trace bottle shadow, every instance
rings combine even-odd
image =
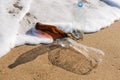
[[[93,69],[97,67],[98,63],[94,59],[90,60],[84,56],[80,53],[79,52],[75,52],[73,49],[65,48],[64,48],[57,44],[48,44],[50,45],[45,45],[39,46],[36,48],[30,50],[24,53],[17,58],[14,63],[9,65],[8,68],[12,69],[22,64],[25,64],[26,63],[34,60],[39,56],[47,52],[51,52],[48,54],[48,58],[52,65],[54,65],[63,69],[70,72],[81,75],[86,75],[90,73]]]
[[[30,50],[24,53],[17,58],[14,63],[9,65],[8,68],[12,69],[22,64],[24,64],[28,62],[32,61],[38,57],[39,56],[47,52],[56,48],[60,47],[60,45],[56,45],[50,44],[49,45],[45,45],[39,46],[36,48]]]

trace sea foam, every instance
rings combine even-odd
[[[66,32],[69,32],[74,29],[78,29],[81,30],[81,29],[86,33],[99,31],[102,28],[104,28],[110,25],[115,21],[120,19],[120,0],[88,0],[84,1],[85,0],[78,0],[83,2],[83,7],[79,7],[75,4],[78,3],[73,1],[75,0],[35,0],[31,1],[33,0],[0,0],[0,24],[0,45],[1,43],[0,50],[0,57],[4,55],[8,52],[10,51],[10,49],[16,46],[24,44],[27,42],[27,43],[31,44],[48,43],[52,41],[46,39],[34,37],[31,35],[27,36],[29,35],[26,34],[30,28],[34,27],[36,22],[39,22],[51,24],[57,23],[59,24],[56,24],[58,27]],[[69,23],[70,25],[70,26],[68,25]],[[64,22],[64,26],[63,24]]]

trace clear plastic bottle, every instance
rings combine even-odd
[[[97,61],[97,63],[101,62],[104,55],[104,52],[98,49],[91,47],[89,47],[77,42],[77,41],[74,40],[69,38],[63,38],[65,39],[60,39],[62,40],[58,41],[58,45],[59,44],[63,47],[70,47],[74,49],[76,51],[80,53],[86,57],[86,58],[91,59],[95,59],[93,60]]]
[[[88,47],[79,43],[78,43],[75,41],[69,38],[63,38],[65,39],[57,40],[57,44],[61,45],[61,47],[55,49],[48,52],[48,58],[50,62],[54,65],[62,68],[68,71],[78,74],[80,74],[84,75],[90,73],[102,60],[104,54],[105,53],[100,50],[90,47]]]

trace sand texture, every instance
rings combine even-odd
[[[119,21],[117,22],[116,22],[108,28],[102,30],[98,32],[90,34],[85,34],[83,41],[80,40],[79,42],[88,46],[90,46],[103,50],[105,53],[102,63],[100,63],[95,69],[94,66],[95,62],[91,67],[89,60],[88,60],[83,56],[79,54],[73,54],[72,51],[65,49],[66,50],[59,48],[61,47],[57,46],[58,48],[52,51],[48,50],[50,49],[39,51],[43,48],[38,47],[41,45],[34,46],[28,45],[17,47],[13,49],[6,55],[0,59],[0,80],[119,80],[120,78],[120,41],[120,34],[119,36],[120,28],[120,21]],[[86,71],[88,69],[86,68],[93,69],[89,74],[81,75],[81,73],[79,72],[81,72],[83,68],[83,72],[85,68]],[[52,45],[51,49],[57,48],[53,46]],[[47,45],[43,46],[41,47],[47,47],[45,46]],[[68,53],[64,53],[64,51],[66,52]]]

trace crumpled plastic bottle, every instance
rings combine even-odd
[[[87,58],[92,60],[93,58],[97,63],[101,62],[104,55],[104,52],[98,49],[91,47],[89,47],[77,42],[77,41],[74,40],[69,38],[66,38],[59,40],[58,43],[59,44],[63,47],[67,47],[72,48],[76,51],[80,53],[86,57]]]
[[[104,52],[98,49],[92,48],[94,47],[89,47],[79,43],[72,39],[68,38],[63,38],[65,39],[59,39],[57,40],[57,44],[61,45],[61,47],[55,49],[48,52],[48,58],[50,62],[54,65],[62,68],[68,71],[78,74],[82,75],[89,74],[93,69],[97,67],[100,62],[102,61],[104,54]]]

